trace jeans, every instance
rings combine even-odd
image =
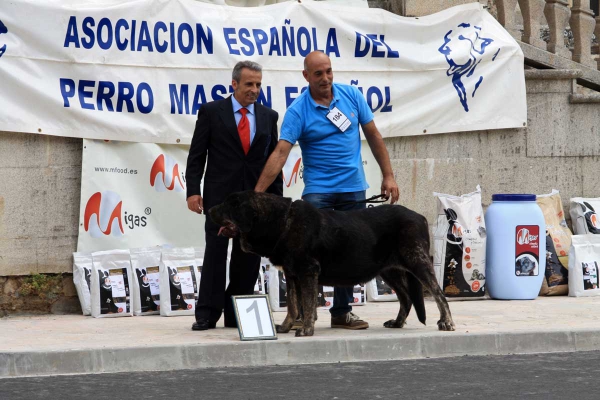
[[[343,211],[362,209],[366,208],[366,203],[358,203],[346,204],[339,206],[335,205],[348,202],[362,201],[366,199],[366,191],[359,191],[357,192],[335,193],[311,193],[303,196],[303,200],[320,209],[325,209]],[[353,288],[339,287],[334,287],[334,296],[333,305],[330,311],[332,317],[338,317],[352,311],[353,295]]]

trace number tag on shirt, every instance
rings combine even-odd
[[[351,125],[351,121],[336,107],[332,108],[327,115],[327,117],[341,132],[345,132],[350,125]]]

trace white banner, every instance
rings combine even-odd
[[[289,105],[307,85],[301,74],[304,56],[314,50],[322,50],[331,57],[336,82],[357,85],[376,115],[376,122],[384,137],[475,130],[523,127],[527,120],[522,50],[510,34],[478,3],[462,5],[429,16],[417,18],[401,17],[379,9],[348,8],[338,3],[293,1],[260,7],[239,8],[187,0],[13,0],[2,2],[0,11],[0,131],[26,132],[89,138],[160,143],[190,143],[198,109],[202,103],[225,97],[231,92],[231,69],[238,60],[251,59],[264,65],[263,90],[259,101],[283,114]]]
[[[189,145],[165,145],[83,139],[83,149],[79,236],[77,250],[83,252],[167,245],[175,247],[204,247],[204,217],[187,210],[185,172]],[[284,196],[299,200],[303,189],[303,165],[299,147],[295,145],[284,169]],[[362,141],[362,157],[367,181],[371,187],[367,192],[368,197],[380,193],[381,176],[379,168],[366,141]]]

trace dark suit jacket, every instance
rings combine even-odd
[[[226,196],[231,193],[246,190],[253,190],[268,158],[277,144],[278,138],[277,127],[278,113],[255,102],[255,110],[256,132],[247,155],[245,154],[240,140],[234,115],[231,97],[211,102],[202,105],[198,113],[198,117],[188,157],[186,173],[187,197],[202,194],[205,213],[213,206],[222,203]],[[283,195],[283,182],[280,173],[267,192],[279,195]],[[200,184],[204,173],[203,193],[200,193]]]

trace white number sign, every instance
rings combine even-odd
[[[232,296],[235,311],[238,324],[238,329],[240,336],[240,340],[264,340],[277,339],[275,328],[268,299],[266,295],[249,295],[245,296]]]

